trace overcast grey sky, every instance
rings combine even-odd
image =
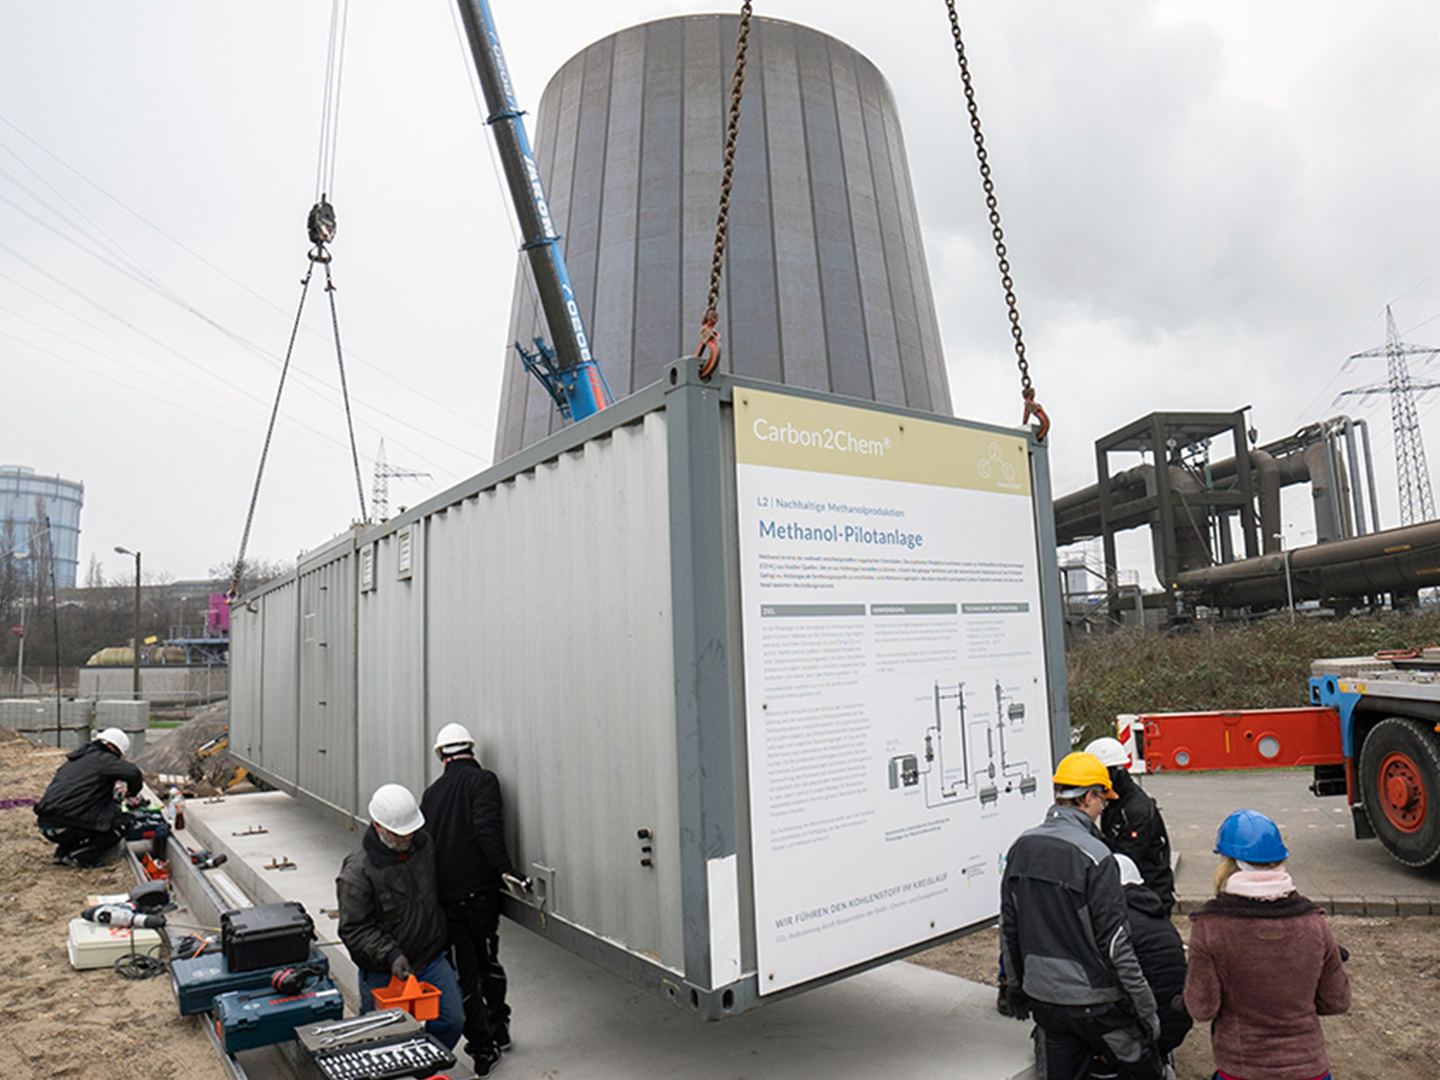
[[[1383,361],[1343,370],[1347,354],[1382,344],[1387,301],[1407,341],[1440,343],[1440,4],[1412,0],[1373,3],[1024,0],[960,6],[1037,389],[1055,424],[1051,448],[1057,495],[1093,481],[1094,438],[1149,410],[1252,408],[1262,442],[1343,410],[1372,419],[1384,526],[1398,525],[1388,402],[1334,406],[1340,389],[1384,378]],[[225,6],[162,0],[55,5],[0,2],[0,351],[4,401],[0,460],[85,482],[80,575],[95,552],[113,577],[129,571],[115,544],[143,550],[147,568],[191,578],[235,554],[305,261],[304,217],[314,199],[330,7],[325,0],[257,0]],[[488,466],[501,374],[516,241],[448,0],[351,0],[334,187],[339,223],[333,267],[367,496],[374,453],[383,435],[390,463],[432,472],[433,481],[391,481],[391,505],[411,504]],[[774,0],[756,12],[812,25],[860,48],[892,82],[905,131],[957,413],[989,422],[1019,422],[1017,377],[942,0],[881,5],[832,0]],[[312,291],[250,544],[251,555],[286,560],[344,530],[358,511],[323,292]],[[534,110],[546,81],[565,59],[598,37],[649,18],[718,8],[685,0],[492,0],[522,105]],[[1285,506],[1291,545],[1310,542],[1309,494],[1292,488]],[[1440,393],[1421,404],[1422,423],[1434,427]]]

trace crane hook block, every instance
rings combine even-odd
[[[310,241],[317,245],[327,244],[333,239],[336,229],[336,215],[333,207],[322,194],[320,201],[310,209],[307,219],[307,230]]]

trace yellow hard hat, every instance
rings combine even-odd
[[[1108,769],[1094,754],[1083,752],[1072,752],[1061,760],[1052,780],[1056,785],[1069,788],[1086,788],[1095,786],[1103,787],[1106,799],[1116,799]]]

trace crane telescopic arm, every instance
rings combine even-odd
[[[489,115],[486,122],[492,128],[523,238],[522,250],[527,253],[545,319],[555,343],[553,353],[537,338],[538,355],[532,355],[516,342],[527,368],[538,376],[564,415],[578,421],[606,407],[611,402],[599,365],[593,357],[540,178],[487,0],[457,0]]]

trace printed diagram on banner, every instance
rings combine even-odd
[[[997,810],[1000,794],[1034,795],[1039,784],[1027,761],[1013,761],[1006,751],[1007,728],[1012,740],[1022,730],[1026,711],[1022,701],[1010,699],[1001,680],[994,684],[994,713],[977,715],[973,703],[967,710],[965,683],[944,687],[937,683],[934,689],[934,722],[925,730],[923,753],[892,755],[889,764],[890,789],[920,788],[927,809],[939,809],[977,799],[981,807]],[[944,752],[948,743],[952,747],[948,763]]]
[[[1041,614],[1037,538],[1025,435],[747,389],[735,394],[736,467],[755,924],[759,992],[771,993],[980,922],[997,914],[1002,857],[1016,834],[1043,819],[1051,769],[1049,695]]]

